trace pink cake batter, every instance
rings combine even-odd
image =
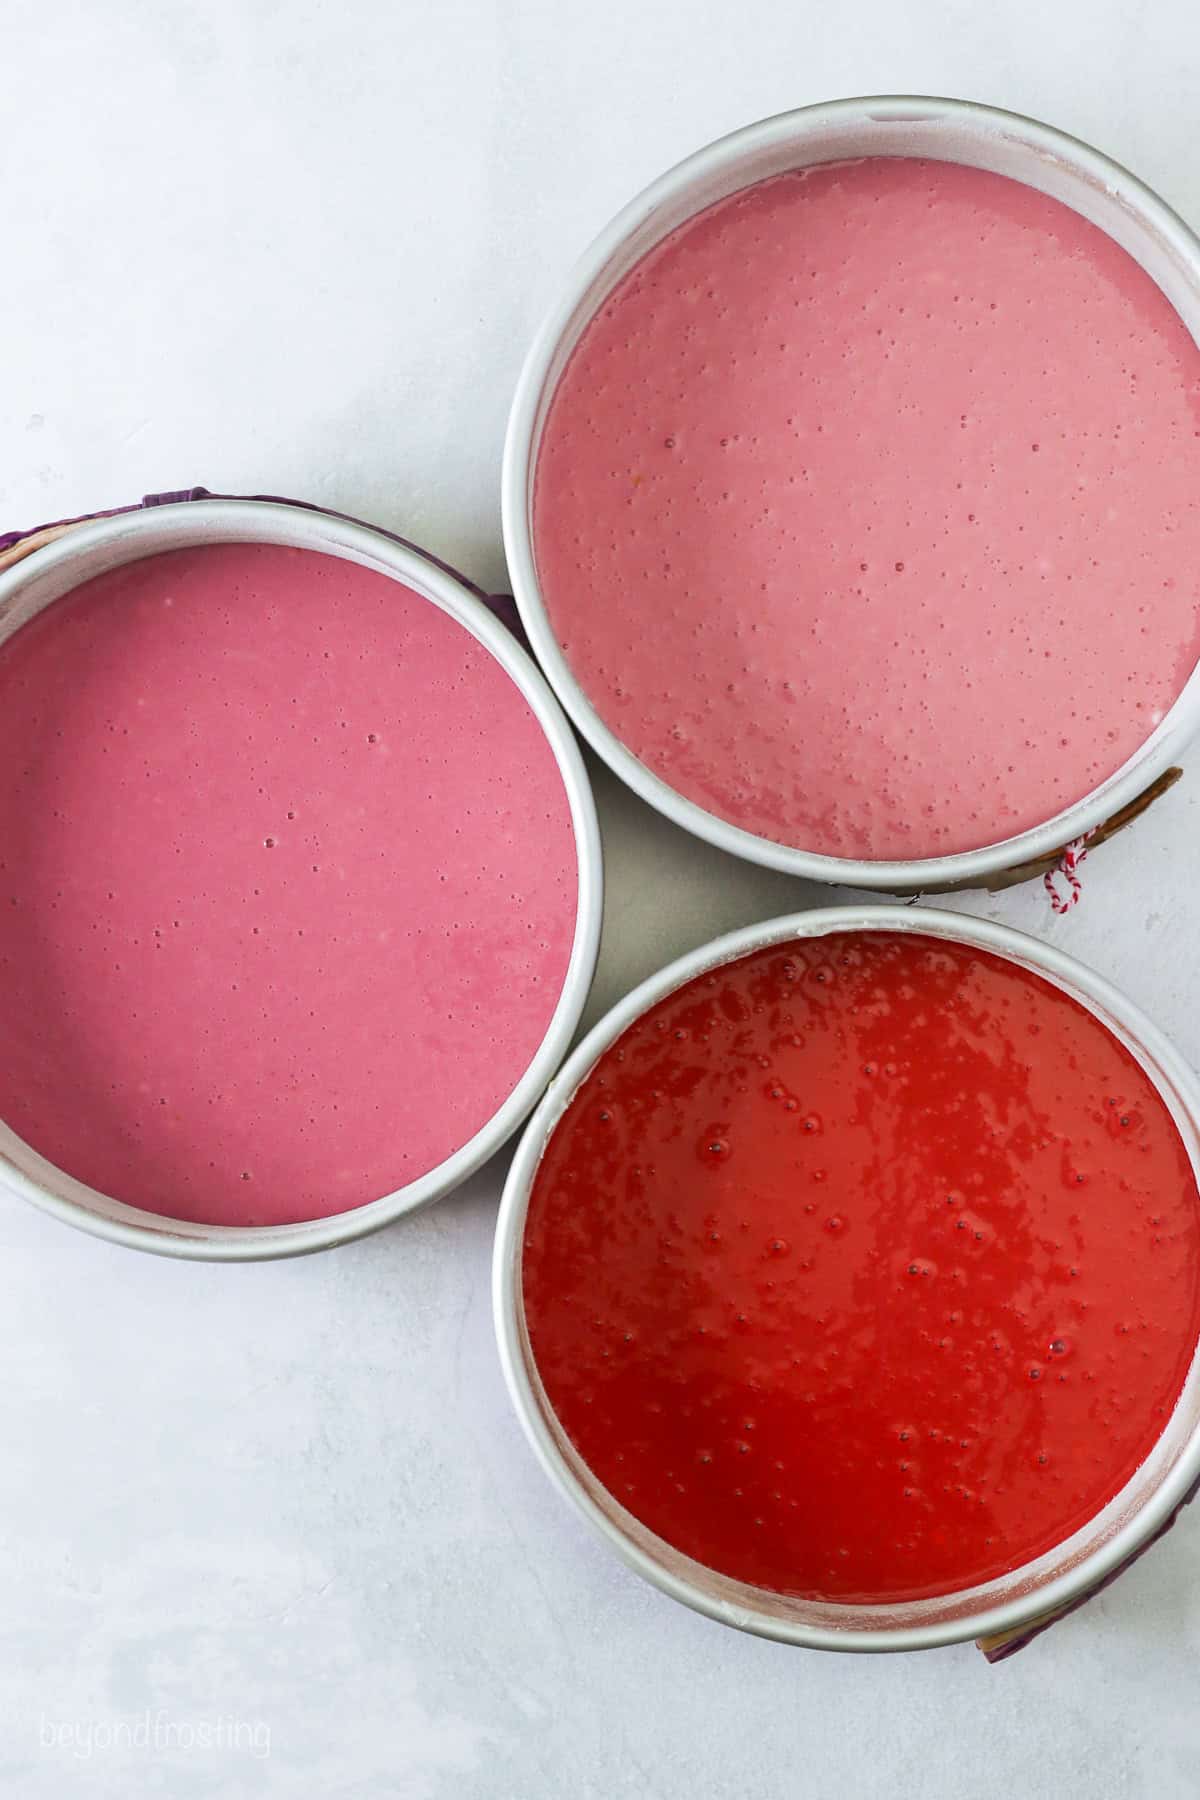
[[[0,651],[0,1115],[22,1138],[67,1172],[115,1198],[174,1218],[234,1225],[289,1223],[341,1212],[393,1192],[439,1164],[484,1125],[523,1074],[545,1034],[567,970],[576,913],[576,861],[567,797],[553,754],[527,702],[495,659],[450,616],[391,579],[330,556],[266,546],[221,546],[156,556],[92,580],[21,628]]]
[[[1200,353],[1161,291],[1122,249],[1072,210],[1014,181],[952,164],[875,158],[770,179],[712,206],[661,243],[625,277],[586,328],[552,398],[535,470],[534,541],[539,577],[556,637],[598,715],[646,766],[683,795],[737,826],[784,844],[857,859],[926,857],[973,849],[1029,829],[1085,796],[1140,747],[1180,693],[1200,654]]]

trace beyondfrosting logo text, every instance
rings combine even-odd
[[[167,1709],[146,1709],[139,1714],[115,1718],[52,1719],[43,1714],[39,1718],[39,1745],[42,1750],[65,1750],[77,1759],[87,1760],[96,1754],[125,1751],[210,1751],[246,1754],[262,1761],[271,1753],[271,1730],[265,1721],[218,1715],[193,1718],[174,1717]]]

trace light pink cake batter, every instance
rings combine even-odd
[[[906,159],[872,159],[771,179],[717,204],[668,237],[626,276],[585,330],[552,399],[535,470],[535,561],[553,628],[576,676],[603,721],[666,783],[729,822],[781,843],[852,858],[910,858],[966,851],[1029,829],[1083,797],[1138,749],[1179,694],[1200,653],[1200,353],[1161,292],[1123,250],[1070,209],[1013,181],[960,166]]]
[[[567,970],[576,914],[576,863],[568,802],[553,754],[525,700],[498,662],[454,620],[392,579],[332,557],[274,547],[229,545],[160,555],[96,578],[25,625],[0,651],[0,1115],[25,1140],[69,1173],[117,1199],[173,1217],[228,1225],[274,1224],[328,1216],[388,1194],[436,1166],[484,1125],[524,1072],[545,1034]]]

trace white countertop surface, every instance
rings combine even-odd
[[[1200,1720],[1191,1655],[1200,1648],[1200,1517],[1190,1517],[1112,1590],[1008,1664],[990,1669],[972,1647],[891,1659],[819,1656],[739,1636],[682,1610],[622,1568],[562,1504],[534,1463],[510,1411],[493,1351],[487,1282],[500,1164],[444,1204],[352,1248],[288,1264],[220,1268],[171,1263],[105,1247],[10,1200],[0,1203],[0,1774],[13,1797],[402,1796],[404,1800],[717,1800],[726,1796],[1192,1797],[1200,1788]],[[691,148],[754,117],[841,93],[960,93],[1039,115],[1104,147],[1200,221],[1200,14],[1185,0],[867,0],[833,9],[794,0],[349,0],[9,1],[0,8],[0,526],[27,524],[187,484],[309,497],[401,530],[495,587],[504,583],[496,491],[506,404],[535,321],[577,252],[622,202]],[[1037,887],[949,903],[1047,935],[1122,984],[1200,1061],[1200,753],[1184,783],[1087,865],[1084,904],[1060,921]],[[606,778],[597,781],[608,841],[610,905],[592,1016],[651,967],[722,928],[838,897],[736,864],[671,830]]]

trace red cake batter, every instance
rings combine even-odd
[[[629,1028],[584,1081],[548,1146],[531,1195],[523,1258],[523,1299],[534,1357],[552,1407],[586,1464],[628,1510],[668,1542],[717,1571],[776,1591],[847,1602],[897,1601],[954,1592],[1014,1569],[1062,1541],[1107,1503],[1151,1451],[1182,1388],[1200,1330],[1197,1182],[1165,1103],[1134,1059],[1092,1014],[1042,979],[988,954],[913,934],[841,934],[763,950],[689,983]]]

